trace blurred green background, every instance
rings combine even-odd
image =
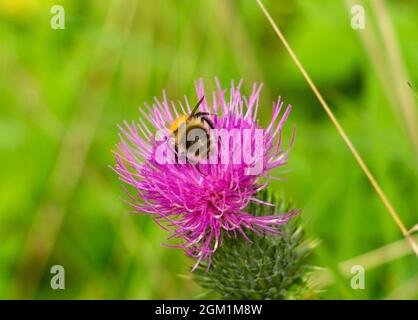
[[[112,149],[118,140],[116,124],[139,117],[138,109],[166,89],[169,97],[176,101],[186,95],[194,99],[194,81],[203,76],[208,88],[213,88],[216,75],[225,87],[232,80],[244,79],[244,91],[248,94],[253,81],[264,82],[260,115],[262,124],[269,120],[271,101],[280,95],[295,107],[284,131],[287,144],[293,125],[298,130],[288,166],[287,181],[271,185],[304,209],[302,214],[308,236],[321,241],[311,262],[328,270],[334,277],[319,278],[324,290],[319,297],[334,299],[355,299],[418,298],[418,264],[415,256],[402,240],[402,235],[274,33],[255,1],[209,0],[194,1],[140,0],[89,1],[83,0],[0,0],[0,298],[143,299],[191,299],[203,292],[190,277],[190,262],[181,251],[160,246],[168,235],[148,218],[128,214],[129,208],[119,199],[123,194],[118,179],[108,166],[113,163]],[[418,222],[418,185],[417,102],[406,82],[418,84],[418,1],[384,1],[385,12],[379,11],[371,0],[365,0],[366,30],[353,30],[350,25],[350,2],[333,0],[266,1],[265,4],[385,191],[408,228]],[[366,289],[353,291],[342,267],[362,263],[366,269]],[[50,267],[56,263],[65,267],[66,290],[50,289]],[[65,7],[65,30],[52,30],[50,7],[58,3]]]

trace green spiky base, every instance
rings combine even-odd
[[[308,242],[303,240],[303,233],[298,216],[281,228],[283,234],[279,236],[266,235],[261,237],[249,232],[247,233],[252,242],[252,244],[241,235],[236,238],[225,236],[223,244],[212,256],[212,261],[208,272],[206,263],[202,263],[194,273],[195,278],[202,287],[216,292],[224,299],[294,299],[301,298],[308,289],[308,281],[307,276],[309,268],[306,264],[306,258],[311,248]],[[257,216],[287,213],[290,209],[290,205],[264,191],[259,194],[258,198],[275,204],[277,207],[270,207],[252,203],[247,210]]]

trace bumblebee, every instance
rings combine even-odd
[[[202,96],[190,114],[183,115],[177,118],[169,127],[171,133],[174,137],[175,159],[178,164],[178,155],[182,154],[182,155],[186,154],[187,161],[193,163],[200,159],[208,157],[210,148],[210,140],[209,129],[215,129],[214,124],[209,117],[211,113],[205,112],[198,112],[198,108],[204,100],[204,96]],[[189,152],[192,146],[195,151]],[[190,135],[194,136],[194,139],[190,140]],[[199,141],[203,137],[207,138],[202,141]]]

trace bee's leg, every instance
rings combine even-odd
[[[211,115],[210,113],[206,112],[199,112],[195,114],[194,113],[194,117],[208,116]]]
[[[175,166],[179,167],[182,165],[179,162],[179,156],[180,150],[179,152],[179,147],[176,143],[174,147],[175,155]]]
[[[212,121],[213,120],[211,120],[205,116],[203,116],[202,118],[201,116],[202,122],[204,121],[208,124],[211,129],[215,129],[214,124]],[[222,145],[222,141],[219,136],[219,141]]]
[[[195,167],[196,167],[196,168],[200,174],[206,177],[208,175],[202,172],[204,171],[201,170],[199,162],[198,162]]]
[[[175,159],[175,164],[178,164],[178,148],[176,144],[175,145],[175,155],[174,153]]]
[[[211,129],[215,129],[214,124],[212,121],[213,120],[211,120],[205,116],[202,116],[201,118],[203,123],[204,120],[207,124],[208,124]]]

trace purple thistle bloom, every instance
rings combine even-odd
[[[197,259],[195,268],[202,259],[210,261],[210,257],[222,243],[223,234],[235,237],[239,234],[248,239],[246,231],[251,231],[258,235],[265,233],[280,234],[279,226],[286,223],[300,211],[294,209],[286,214],[266,216],[255,216],[245,210],[250,201],[269,206],[273,205],[259,200],[255,195],[267,186],[270,179],[278,178],[271,175],[271,170],[286,164],[289,148],[283,151],[280,147],[282,128],[291,110],[290,104],[282,114],[283,103],[280,98],[273,105],[273,114],[270,124],[264,129],[259,126],[257,118],[259,96],[262,86],[254,84],[252,92],[248,99],[240,93],[241,81],[236,87],[232,81],[228,100],[217,79],[217,91],[210,96],[205,94],[202,79],[196,85],[198,99],[205,97],[199,107],[201,113],[207,114],[215,130],[223,130],[224,134],[232,133],[231,138],[223,136],[211,147],[216,146],[224,151],[215,153],[215,161],[204,164],[180,163],[172,160],[162,163],[157,158],[158,148],[168,141],[173,123],[184,115],[191,115],[192,109],[185,96],[185,107],[180,101],[178,109],[174,103],[167,100],[165,93],[162,101],[156,99],[152,107],[145,103],[146,110],[141,110],[143,117],[138,123],[124,123],[124,127],[120,127],[121,135],[114,169],[122,181],[134,188],[135,192],[127,191],[130,201],[126,202],[138,212],[148,214],[163,228],[171,233],[169,239],[180,239],[179,244],[169,246],[185,249],[186,254]],[[156,139],[156,131],[163,132],[164,139]],[[257,144],[257,132],[261,142],[261,149]],[[241,142],[236,144],[229,139],[235,139]],[[247,146],[242,147],[243,141],[247,141]],[[227,145],[231,150],[224,150]],[[290,145],[293,143],[293,133]]]

